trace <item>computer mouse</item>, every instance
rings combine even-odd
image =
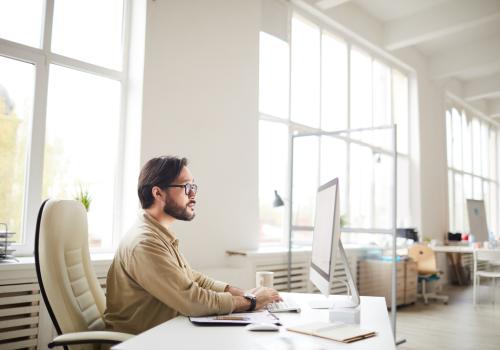
[[[249,331],[279,331],[279,326],[269,323],[251,323],[253,324],[248,324],[245,328]]]

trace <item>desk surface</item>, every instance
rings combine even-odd
[[[438,246],[430,246],[435,252],[456,253],[473,253],[474,248],[471,246],[451,245],[442,245]]]
[[[361,297],[361,327],[368,330],[373,330],[377,332],[377,336],[350,344],[346,344],[334,341],[287,331],[284,327],[315,321],[323,321],[328,322],[329,316],[328,310],[313,310],[308,307],[308,301],[312,299],[319,299],[325,297],[315,294],[291,293],[281,293],[285,298],[288,294],[301,306],[302,312],[298,314],[294,313],[284,313],[278,314],[283,325],[278,332],[251,332],[240,326],[229,326],[205,327],[192,325],[187,317],[180,316],[155,327],[123,343],[114,346],[112,350],[129,350],[152,349],[160,348],[182,350],[192,349],[215,350],[226,349],[271,350],[294,349],[309,349],[313,350],[347,348],[351,350],[368,349],[382,349],[386,350],[395,349],[393,337],[385,301],[383,297]],[[342,296],[331,296],[331,298],[342,298]]]

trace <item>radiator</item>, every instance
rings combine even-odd
[[[288,257],[287,252],[256,253],[254,252],[230,252],[228,255],[229,265],[233,268],[239,268],[242,272],[250,277],[247,283],[242,287],[251,288],[255,286],[255,272],[260,271],[269,271],[274,272],[274,288],[279,291],[288,291]],[[294,252],[292,256],[291,275],[291,292],[298,292],[313,293],[318,291],[309,280],[309,274],[311,254],[310,250],[306,251]],[[342,263],[337,262],[334,275],[336,280],[332,284],[330,294],[346,294],[347,288],[342,281],[346,281],[346,274],[345,269]],[[347,255],[350,269],[353,274],[354,281],[356,281],[356,275],[358,255],[357,251],[349,251]]]
[[[37,281],[33,259],[29,257],[20,257],[18,263],[0,264],[0,350],[6,350],[29,349],[48,350],[47,345],[57,334],[44,304]],[[111,260],[102,258],[93,263],[100,285],[105,289],[107,270]]]
[[[277,261],[276,263],[256,264],[255,267],[255,271],[270,271],[274,273],[274,288],[279,291],[288,291],[288,265]],[[291,287],[292,291],[297,292],[308,292],[308,275],[309,267],[304,263],[293,263],[291,269]]]
[[[27,283],[23,284],[0,285],[0,349],[4,350],[19,349],[36,349],[37,345],[40,304],[40,300],[41,296],[38,284],[34,283]]]

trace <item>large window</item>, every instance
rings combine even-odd
[[[453,232],[469,232],[469,227],[466,203],[467,199],[484,200],[489,231],[494,233],[498,233],[498,216],[497,212],[498,204],[497,153],[497,128],[487,121],[476,116],[468,110],[456,107],[450,107],[446,113],[448,169],[449,217],[449,229]]]
[[[44,198],[72,199],[86,192],[91,200],[88,213],[90,242],[93,248],[111,249],[120,211],[121,154],[124,124],[123,95],[126,82],[125,48],[128,39],[126,18],[127,0],[91,1],[48,1],[8,0],[0,2],[0,135],[0,221],[8,224],[10,231],[16,232],[17,253],[32,253],[37,210]]]
[[[293,204],[292,217],[293,239],[296,244],[310,244],[314,222],[316,188],[336,176],[340,180],[342,224],[352,228],[374,228],[387,229],[392,227],[391,180],[393,159],[390,131],[350,132],[335,136],[312,136],[296,138],[293,147],[293,159],[290,159],[290,135],[297,131],[319,132],[383,126],[396,122],[398,127],[398,226],[411,225],[409,198],[409,179],[408,78],[405,73],[314,23],[295,14],[292,18],[290,44],[261,31],[260,42],[260,92],[259,165],[260,243],[284,244],[287,238],[290,178],[288,172],[289,163],[293,160]],[[275,189],[286,204],[282,207],[272,207]]]

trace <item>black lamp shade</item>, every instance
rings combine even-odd
[[[284,203],[282,199],[278,193],[277,190],[274,190],[275,197],[273,203],[273,207],[279,207],[284,206]]]

